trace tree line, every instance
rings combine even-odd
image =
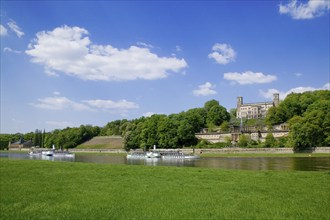
[[[73,148],[96,136],[119,135],[123,137],[125,149],[145,148],[149,148],[155,145],[160,148],[175,148],[196,145],[198,141],[194,134],[206,127],[214,127],[219,126],[223,123],[227,125],[230,119],[230,115],[224,107],[220,105],[218,101],[214,100],[210,100],[204,104],[204,107],[191,109],[185,112],[170,115],[156,114],[149,117],[141,117],[137,119],[130,120],[124,119],[110,122],[103,127],[87,125],[82,125],[77,128],[73,128],[57,129],[51,132],[42,132],[38,130],[26,134],[0,135],[0,143],[2,149],[7,147],[9,142],[18,140],[22,137],[26,140],[33,140],[34,146],[39,146],[50,147],[54,144],[57,148],[62,148],[64,149]]]
[[[126,119],[113,121],[108,123],[103,127],[87,125],[82,125],[76,128],[57,129],[51,132],[47,132],[40,130],[24,134],[0,134],[0,149],[7,148],[9,141],[16,141],[23,137],[26,140],[32,140],[35,146],[46,147],[51,147],[53,144],[64,149],[73,148],[96,136],[119,135],[123,137],[124,146],[127,150],[137,148],[149,148],[155,145],[160,148],[177,148],[197,145],[202,146],[205,142],[199,142],[195,135],[203,129],[227,131],[229,130],[230,125],[239,125],[241,120],[235,119],[236,109],[231,109],[230,113],[215,100],[210,100],[204,104],[202,108],[196,108],[176,114],[166,115],[160,114],[156,114],[149,117],[142,117],[131,120]],[[270,133],[266,138],[265,147],[292,147],[298,150],[318,146],[330,146],[330,91],[326,90],[321,90],[317,91],[309,92],[288,95],[277,107],[270,108],[265,119],[260,119],[244,120],[244,125],[257,126],[269,125],[270,126],[287,122],[289,125],[290,131],[288,137],[275,140]],[[245,135],[241,135],[241,139],[238,144],[243,147],[250,145],[258,145],[258,143],[250,139]],[[231,145],[230,140],[224,144]]]

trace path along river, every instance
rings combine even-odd
[[[105,155],[85,154],[76,154],[75,158],[55,157],[31,157],[27,154],[15,153],[4,153],[0,153],[0,157],[5,157],[11,159],[32,159],[57,161],[74,162],[106,163],[111,164],[143,165],[160,166],[175,166],[198,167],[228,169],[251,170],[283,170],[318,171],[330,171],[330,157],[315,157],[311,156],[305,157],[224,157],[213,157],[190,160],[174,159],[160,159],[156,158],[140,159],[127,159],[126,156],[119,156],[104,154]]]

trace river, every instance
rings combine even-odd
[[[213,157],[190,160],[170,159],[159,159],[155,158],[143,159],[128,159],[124,156],[110,155],[106,154],[102,155],[96,154],[76,154],[75,158],[55,157],[30,157],[28,154],[0,152],[0,157],[6,157],[10,159],[31,159],[72,162],[104,163],[111,164],[143,165],[152,166],[163,166],[196,167],[227,169],[250,170],[265,170],[308,171],[330,171],[330,157],[312,157],[314,156],[306,157]]]

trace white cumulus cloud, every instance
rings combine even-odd
[[[269,83],[274,81],[278,79],[277,78],[275,75],[266,75],[260,72],[257,72],[247,71],[245,72],[240,73],[236,72],[232,72],[224,73],[224,79],[232,82],[232,84],[236,84],[237,83],[241,85],[252,84],[258,84]]]
[[[215,85],[213,85],[209,82],[205,82],[207,83],[198,86],[198,89],[194,90],[193,89],[193,94],[196,96],[206,96],[213,95],[217,93],[214,89],[215,87]]]
[[[116,102],[111,100],[105,100],[98,99],[94,100],[88,100],[82,101],[92,107],[99,109],[106,110],[114,110],[112,109],[121,110],[136,109],[140,107],[136,104],[136,103],[125,100],[121,100]]]
[[[310,19],[321,16],[330,10],[330,1],[328,0],[309,0],[308,2],[304,3],[300,2],[300,3],[296,0],[291,0],[290,2],[284,5],[280,4],[279,9],[279,13],[282,14],[286,14],[290,15],[293,19],[298,19],[296,20],[303,19]]]
[[[62,110],[66,109],[84,111],[91,111],[96,112],[100,110],[103,111],[124,112],[126,112],[131,109],[135,109],[139,108],[138,104],[123,99],[118,101],[107,100],[95,99],[93,100],[73,101],[66,97],[60,96],[60,92],[53,92],[54,97],[49,97],[38,99],[37,103],[31,103],[31,105],[37,108],[47,109],[52,110]]]
[[[75,27],[63,26],[58,27],[51,31],[44,31],[37,33],[36,38],[30,43],[29,48],[26,53],[32,57],[31,61],[43,65],[47,71],[53,75],[55,71],[67,74],[84,80],[105,81],[121,81],[142,79],[151,80],[166,78],[172,72],[176,73],[181,71],[188,66],[184,59],[179,59],[175,57],[160,57],[156,54],[151,52],[144,42],[142,46],[131,46],[126,49],[122,49],[116,48],[110,45],[96,45],[91,42],[88,36],[88,32],[85,28]]]
[[[53,97],[48,97],[40,99],[39,98],[37,103],[31,103],[32,106],[39,108],[53,110],[73,109],[74,110],[91,110],[91,108],[85,105],[71,100],[65,97],[60,97],[57,96]]]
[[[299,87],[293,88],[285,92],[286,91],[282,91],[275,89],[268,89],[267,91],[259,90],[260,95],[267,99],[272,99],[274,93],[279,93],[280,95],[280,99],[282,99],[282,100],[286,98],[286,96],[292,93],[301,93],[309,91],[324,90],[330,90],[330,83],[326,83],[323,87],[318,88],[310,87],[311,86],[303,87]]]
[[[223,44],[217,43],[212,47],[212,51],[214,51],[208,55],[208,57],[214,59],[217,63],[222,64],[227,64],[230,62],[236,61],[235,60],[236,56],[236,52],[234,50],[229,44]]]
[[[6,36],[8,34],[8,30],[1,24],[0,25],[0,36]]]
[[[24,34],[24,33],[18,25],[17,25],[15,21],[11,20],[11,21],[7,23],[7,24],[12,31],[16,33],[17,37],[21,38]]]
[[[69,127],[73,127],[75,126],[74,123],[66,121],[46,121],[46,124],[54,126],[61,128]]]

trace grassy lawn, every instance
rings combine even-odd
[[[7,219],[330,219],[330,177],[329,172],[244,171],[181,167],[158,167],[80,163],[73,163],[25,160],[12,160],[0,158],[0,173],[1,177],[0,200],[0,219]]]
[[[123,147],[122,138],[119,136],[97,136],[86,142],[76,147],[78,149],[123,149]]]

